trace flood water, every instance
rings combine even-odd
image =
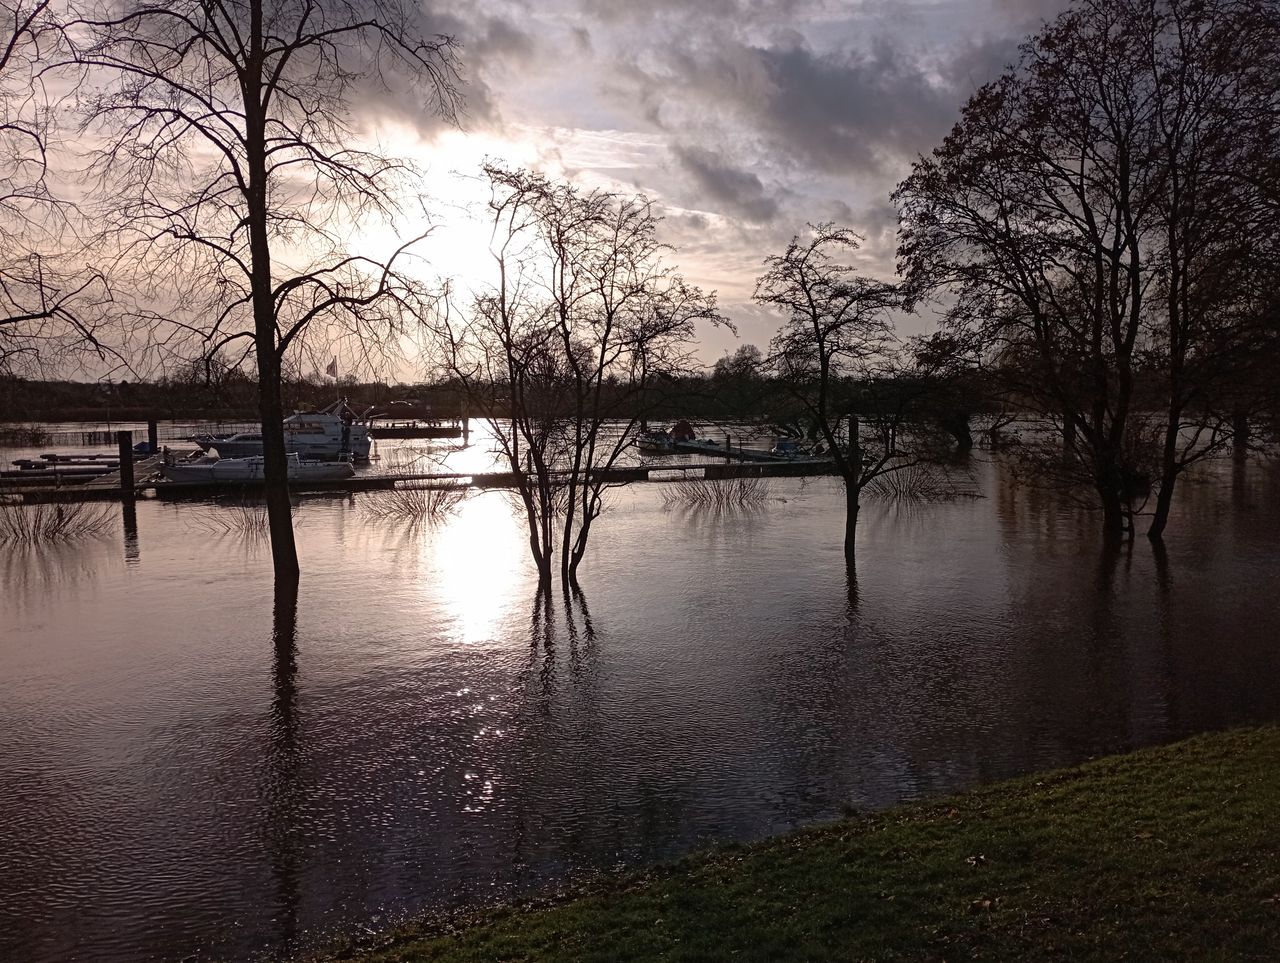
[[[1139,538],[1131,549],[1107,550],[1096,536],[1097,518],[1011,484],[997,464],[975,461],[979,498],[910,509],[874,504],[863,510],[855,574],[841,557],[843,496],[831,480],[776,479],[761,510],[718,516],[664,508],[658,483],[620,489],[594,532],[579,598],[538,599],[525,540],[502,493],[476,495],[443,527],[417,529],[367,516],[360,497],[304,499],[295,516],[303,574],[297,599],[274,597],[266,543],[207,523],[226,507],[141,501],[133,528],[59,549],[3,550],[0,566],[0,959],[113,961],[272,958],[410,915],[501,899],[728,840],[740,840],[1200,731],[1280,717],[1280,551],[1280,472],[1267,464],[1213,465],[1183,491],[1163,554]]]

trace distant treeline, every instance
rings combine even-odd
[[[0,420],[12,423],[134,421],[152,419],[257,421],[257,383],[236,373],[215,383],[192,380],[89,382],[0,378]],[[654,382],[640,404],[646,420],[655,425],[682,420],[769,424],[796,435],[810,434],[810,427],[790,392],[775,378],[747,365],[726,364],[726,358],[711,371],[663,378]],[[468,411],[463,392],[450,383],[412,384],[346,380],[325,383],[304,379],[283,381],[282,388],[286,411],[319,408],[343,396],[357,412],[394,401],[413,401],[417,415],[427,412],[438,418],[479,417],[480,411]],[[916,420],[933,422],[945,428],[975,415],[999,413],[1000,408],[986,398],[978,385],[954,381],[941,392],[935,383],[927,393],[912,379],[897,379],[890,392],[918,393],[924,401],[916,406]],[[881,384],[868,396],[883,399],[887,385]],[[618,410],[620,416],[640,413]]]
[[[0,378],[0,423],[175,420],[257,421],[257,383],[235,372],[217,383],[177,380],[97,382]],[[747,422],[779,426],[796,434],[808,434],[808,426],[791,393],[776,377],[725,358],[712,371],[665,378],[653,385],[644,406],[647,420],[656,424],[683,419],[717,422]],[[905,394],[919,399],[911,406],[914,421],[931,423],[952,434],[963,432],[969,419],[1016,416],[1020,406],[999,398],[981,378],[969,375],[959,378],[901,377],[869,387],[862,409]],[[323,383],[311,379],[285,380],[281,386],[286,410],[315,410],[343,396],[357,412],[394,401],[415,401],[415,411],[441,418],[478,417],[480,412],[468,411],[463,392],[449,383],[394,383],[350,379]]]
[[[0,422],[64,422],[132,421],[152,419],[186,419],[236,421],[255,421],[259,418],[258,387],[255,381],[235,373],[216,382],[166,380],[86,382],[13,378],[0,379]],[[393,400],[415,399],[441,417],[454,417],[462,412],[456,392],[434,386],[347,381],[320,383],[310,380],[285,380],[281,386],[286,410],[306,410],[321,407],[340,397],[347,397],[356,409]]]

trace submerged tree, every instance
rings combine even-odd
[[[808,238],[794,237],[783,254],[768,257],[754,296],[760,305],[781,311],[786,319],[771,343],[769,361],[781,387],[796,401],[832,459],[845,487],[846,500],[845,556],[852,561],[862,491],[876,479],[918,463],[924,452],[910,443],[902,431],[918,392],[905,377],[890,313],[903,302],[897,286],[858,275],[854,267],[838,259],[857,249],[861,240],[855,233],[828,223],[812,226]]]
[[[697,322],[725,323],[715,310],[715,298],[690,285],[663,260],[670,249],[657,236],[659,221],[648,199],[557,184],[538,174],[490,166],[484,169],[491,186],[492,252],[497,278],[493,288],[477,297],[467,318],[443,325],[444,364],[491,428],[512,475],[529,530],[531,552],[543,583],[550,581],[557,557],[564,583],[574,585],[593,525],[603,509],[610,471],[633,445],[643,417],[662,402],[662,381],[691,367],[689,351]]]
[[[1145,366],[1160,373],[1164,421],[1159,439],[1158,491],[1148,535],[1158,539],[1167,525],[1176,481],[1193,464],[1226,446],[1241,418],[1256,410],[1261,397],[1257,387],[1276,372],[1275,315],[1280,272],[1280,196],[1275,183],[1280,154],[1280,9],[1273,3],[1250,0],[1167,0],[1140,11],[1148,25],[1155,157],[1164,179],[1156,198],[1160,234],[1154,246],[1154,288],[1161,305],[1151,320],[1152,346]]]
[[[956,349],[980,364],[986,377],[1055,429],[1054,438],[1030,443],[1042,467],[1088,484],[1095,494],[1108,536],[1131,531],[1134,503],[1155,481],[1159,489],[1151,535],[1163,531],[1178,474],[1225,444],[1223,405],[1250,358],[1258,271],[1275,276],[1271,242],[1253,246],[1259,237],[1275,237],[1275,212],[1261,203],[1255,185],[1275,156],[1278,79],[1274,4],[1253,0],[1082,0],[1024,44],[1017,67],[973,96],[952,132],[930,158],[921,158],[895,194],[901,217],[900,266],[914,295],[948,294],[944,326]]]
[[[114,82],[84,97],[85,126],[104,140],[94,168],[111,198],[117,264],[135,268],[137,281],[151,277],[152,318],[170,325],[167,344],[196,342],[204,355],[240,350],[256,362],[273,561],[278,574],[296,573],[298,566],[291,521],[281,395],[282,366],[313,324],[369,344],[388,344],[407,316],[429,308],[420,285],[400,269],[412,240],[383,260],[348,250],[353,230],[364,218],[393,221],[395,191],[406,166],[358,147],[350,111],[359,85],[396,85],[450,119],[457,108],[453,41],[429,32],[414,5],[404,0],[180,0],[119,5],[106,1],[82,5],[72,31],[83,39],[75,52],[78,65]]]

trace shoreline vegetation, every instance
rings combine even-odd
[[[643,873],[595,883],[578,893],[420,923],[309,960],[406,961],[878,960],[1053,959],[1273,960],[1280,935],[1280,728],[1271,726],[1216,733],[845,820],[747,845],[730,845]]]

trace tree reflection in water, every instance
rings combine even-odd
[[[302,762],[299,730],[296,635],[299,580],[297,576],[276,576],[274,588],[272,638],[274,653],[272,665],[273,696],[269,716],[269,751],[265,806],[265,843],[277,888],[277,938],[283,955],[290,956],[296,947],[299,934],[298,915],[303,858],[299,827],[304,793],[301,777]]]

